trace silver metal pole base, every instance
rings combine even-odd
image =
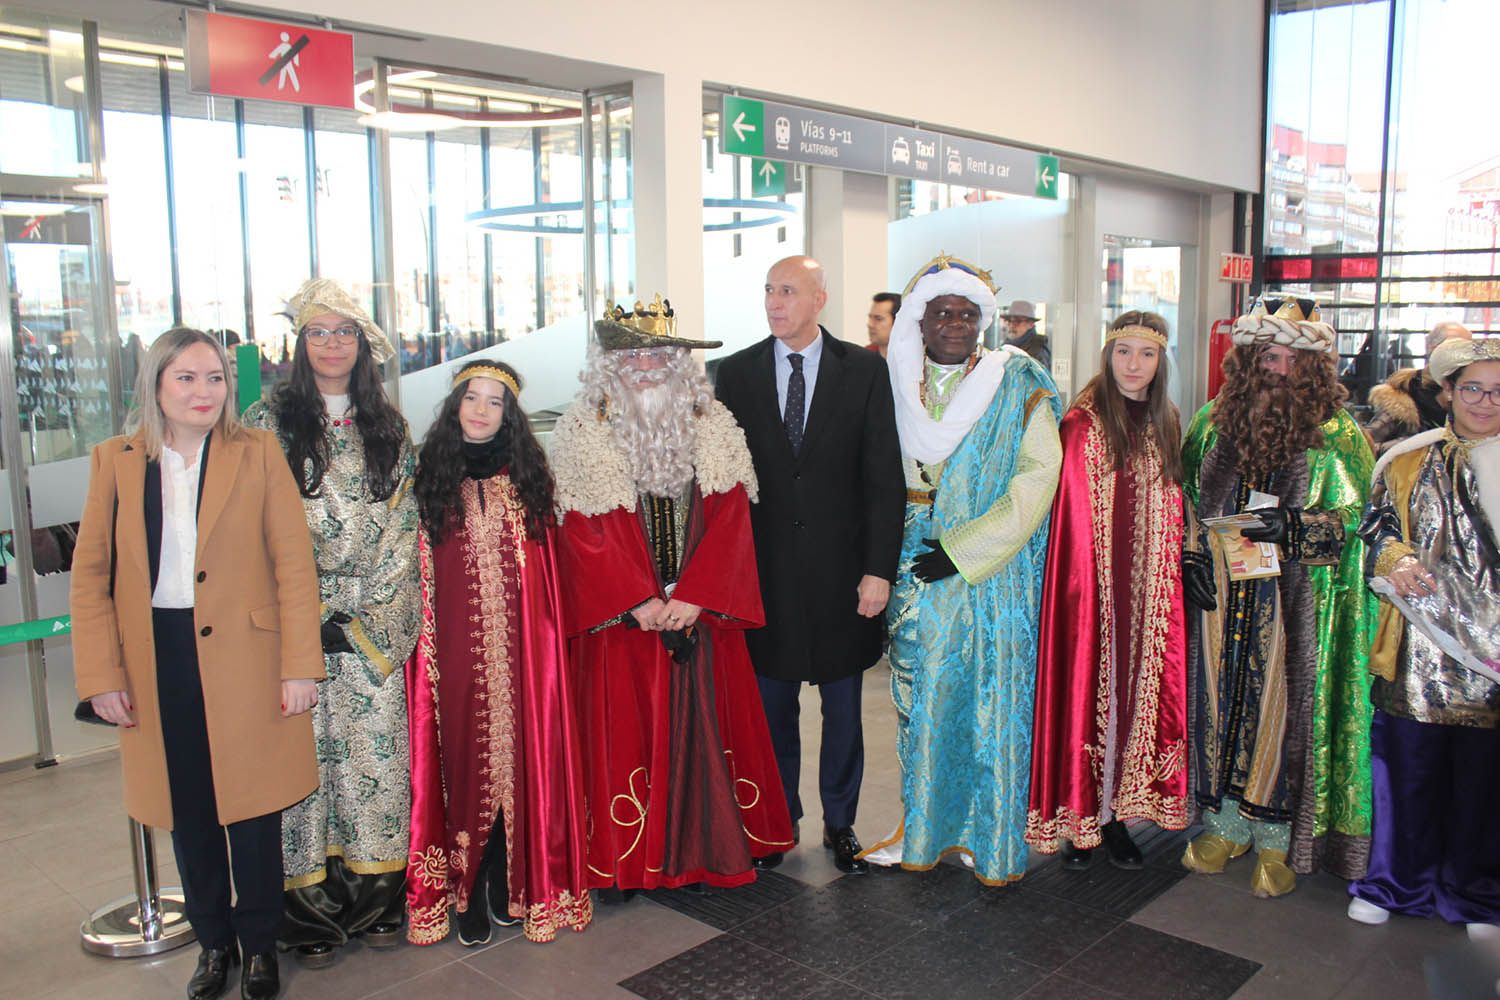
[[[92,953],[112,957],[138,957],[154,955],[192,943],[197,938],[185,916],[182,889],[173,887],[161,890],[158,895],[160,924],[153,936],[143,933],[140,904],[136,895],[125,897],[101,907],[82,923],[80,930],[82,948]]]

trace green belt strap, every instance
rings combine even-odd
[[[71,617],[65,614],[59,616],[9,625],[0,626],[0,646],[57,636],[71,631]]]

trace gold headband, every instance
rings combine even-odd
[[[1164,350],[1168,347],[1167,337],[1153,328],[1139,324],[1131,324],[1118,329],[1110,330],[1106,337],[1106,343],[1122,337],[1132,336],[1149,340]]]
[[[502,369],[487,364],[464,369],[455,375],[451,388],[455,389],[465,382],[476,377],[482,377],[492,379],[501,383],[509,388],[512,394],[518,398],[520,393],[520,389],[514,377]]]

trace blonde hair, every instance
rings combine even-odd
[[[223,369],[227,389],[225,403],[213,428],[222,438],[233,438],[241,427],[233,408],[236,395],[233,372],[225,349],[218,339],[200,330],[177,326],[156,338],[145,353],[139,370],[135,388],[135,404],[126,422],[126,434],[133,434],[138,431],[143,435],[147,458],[155,462],[160,459],[165,440],[166,420],[157,398],[160,380],[164,371],[185,349],[196,344],[206,344],[213,350]]]

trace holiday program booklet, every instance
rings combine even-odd
[[[1202,522],[1209,530],[1217,548],[1223,553],[1230,580],[1257,579],[1280,576],[1278,546],[1274,543],[1254,541],[1243,536],[1241,529],[1263,526],[1264,522],[1255,514],[1256,510],[1279,506],[1279,497],[1252,490],[1245,511],[1220,517],[1204,518]]]

